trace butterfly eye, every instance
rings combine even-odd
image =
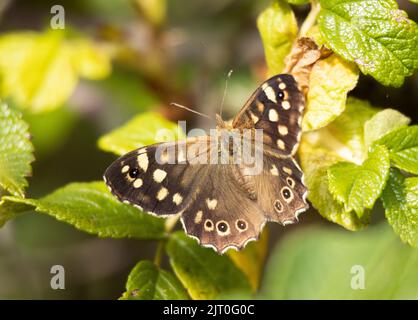
[[[136,168],[132,168],[129,172],[129,177],[133,179],[134,179],[138,176],[139,172],[140,171]]]
[[[284,92],[283,91],[279,91],[278,93],[277,91],[277,97],[279,100],[283,100],[285,96]]]

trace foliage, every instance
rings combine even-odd
[[[33,154],[33,147],[30,141],[30,137],[27,124],[22,119],[21,114],[17,111],[10,109],[6,104],[0,104],[0,187],[4,188],[14,195],[24,197],[24,189],[28,184],[25,177],[31,174],[31,163],[34,159]]]
[[[130,273],[121,299],[174,299],[255,298],[280,299],[305,298],[413,298],[418,296],[417,288],[411,284],[416,277],[418,258],[416,249],[403,245],[394,234],[411,247],[418,246],[418,125],[410,125],[411,119],[392,108],[376,108],[367,101],[348,96],[358,83],[360,74],[369,75],[383,85],[399,87],[418,65],[418,26],[391,0],[358,1],[354,0],[312,0],[310,13],[299,29],[292,5],[305,5],[307,0],[275,0],[258,15],[257,24],[264,49],[267,67],[265,75],[283,72],[298,38],[309,35],[320,45],[326,46],[330,51],[313,64],[307,75],[309,82],[303,126],[303,134],[298,153],[309,191],[308,198],[320,215],[345,229],[306,228],[287,237],[274,248],[264,273],[264,265],[268,252],[268,234],[266,229],[258,242],[251,243],[242,251],[219,255],[210,249],[199,246],[195,240],[176,230],[177,216],[165,220],[118,201],[110,193],[102,181],[68,183],[42,197],[25,198],[26,177],[31,174],[34,149],[30,140],[30,133],[34,133],[35,153],[51,149],[67,136],[72,121],[77,121],[70,110],[62,108],[68,101],[80,78],[99,80],[110,77],[95,86],[106,92],[109,85],[119,88],[113,97],[120,101],[131,100],[138,104],[137,114],[124,124],[103,134],[96,143],[101,150],[120,155],[145,145],[185,137],[176,124],[144,104],[158,105],[179,88],[168,81],[152,93],[150,88],[164,78],[167,65],[160,65],[158,58],[164,50],[158,49],[139,63],[131,57],[137,48],[127,48],[117,40],[110,45],[69,31],[21,32],[8,33],[0,37],[0,98],[8,102],[0,104],[0,225],[27,212],[36,212],[51,216],[85,232],[101,237],[152,240],[157,244],[154,261],[140,260]],[[134,5],[158,38],[169,12],[164,0],[146,1],[136,0]],[[354,291],[349,286],[350,268],[356,264],[364,265],[371,276],[364,291]],[[344,229],[356,231],[367,227],[379,201],[383,204],[386,219],[394,233],[384,223],[357,234],[348,233]],[[112,71],[111,62],[121,57],[140,74],[140,80],[135,84],[118,69]],[[162,262],[166,257],[171,269],[164,269]],[[394,283],[379,281],[383,277],[391,278]],[[142,94],[129,93],[138,89]],[[105,124],[100,130],[109,131]],[[379,262],[385,259],[385,268]]]

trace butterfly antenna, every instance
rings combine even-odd
[[[222,116],[222,112],[226,96],[228,85],[228,81],[230,78],[233,72],[232,68],[228,73],[226,78],[225,81],[225,85],[222,99],[220,109],[220,116]]]
[[[199,112],[195,110],[189,108],[183,105],[176,103],[173,102],[169,104],[172,106],[173,106],[181,108],[187,110],[191,112],[199,115],[210,119],[211,118],[207,115]]]

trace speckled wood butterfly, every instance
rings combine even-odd
[[[297,163],[292,157],[296,151],[300,138],[302,113],[305,105],[303,96],[293,76],[288,74],[281,74],[270,78],[257,89],[231,123],[224,122],[217,115],[217,130],[229,132],[241,132],[248,130],[262,129],[261,141],[262,149],[253,147],[251,151],[262,156],[262,169],[257,175],[248,174],[247,164],[240,162],[205,162],[193,161],[197,156],[215,154],[220,154],[223,144],[211,143],[218,138],[211,135],[188,138],[182,141],[160,143],[144,147],[122,156],[109,166],[104,175],[104,179],[112,193],[122,202],[131,204],[160,217],[180,214],[184,229],[188,235],[196,238],[201,245],[211,247],[221,253],[230,248],[241,249],[251,240],[257,239],[266,221],[278,222],[284,225],[296,222],[300,213],[309,207],[306,201],[307,189],[303,182],[303,174]],[[249,140],[254,139],[254,135],[250,135]]]

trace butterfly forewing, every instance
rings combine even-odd
[[[263,129],[263,139],[266,149],[274,150],[280,155],[286,156],[293,155],[296,151],[300,139],[301,129],[301,120],[302,114],[305,104],[304,97],[299,89],[295,80],[290,74],[282,74],[273,77],[263,83],[253,94],[239,113],[234,119],[232,126],[235,128],[248,128]]]
[[[192,192],[200,182],[200,177],[204,175],[207,169],[206,160],[201,164],[197,162],[193,165],[188,164],[187,154],[192,162],[198,155],[209,152],[208,138],[204,137],[202,139],[192,138],[184,141],[155,144],[131,152],[117,159],[105,172],[104,178],[110,190],[120,201],[134,205],[146,211],[157,215],[164,216],[177,213],[184,209],[192,199]]]

